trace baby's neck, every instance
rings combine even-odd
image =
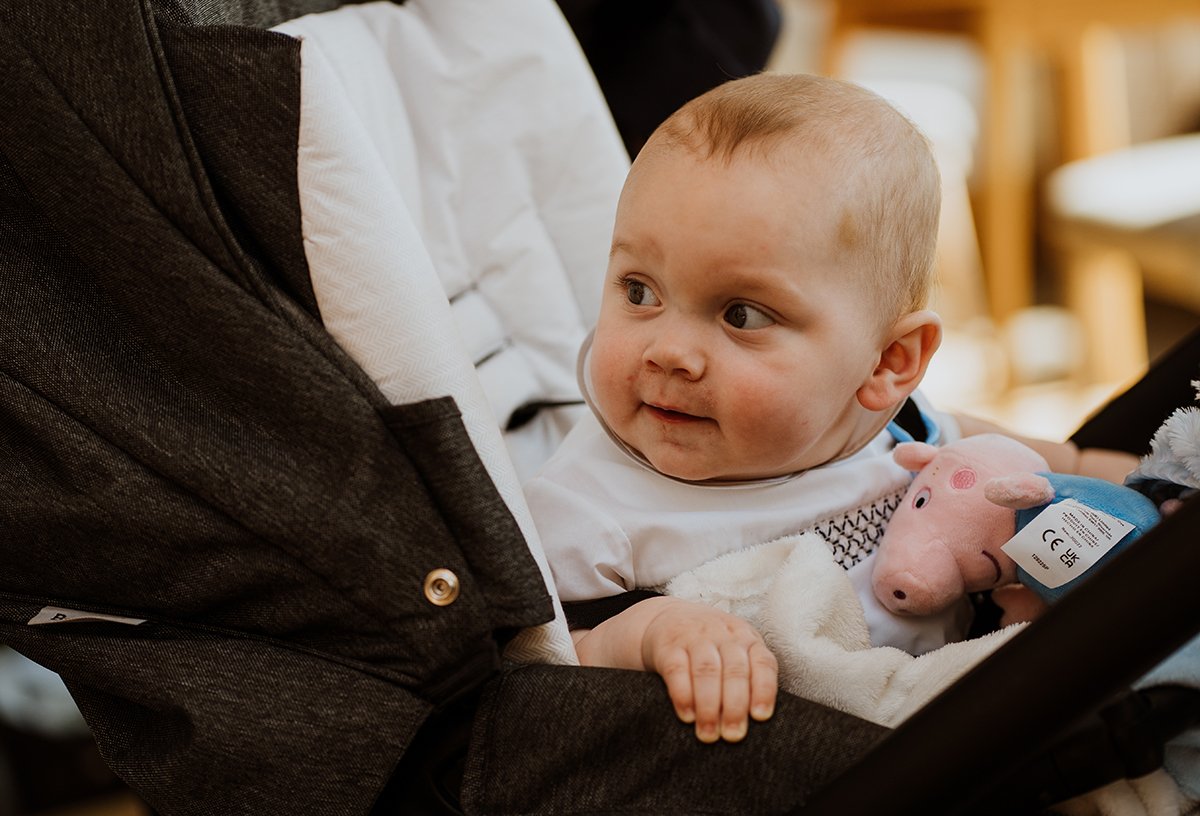
[[[864,448],[883,431],[899,412],[904,403],[903,399],[891,409],[883,412],[861,410],[841,451],[823,464],[829,464],[849,458]]]

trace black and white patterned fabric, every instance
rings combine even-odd
[[[902,500],[905,491],[901,490],[882,497],[870,504],[817,523],[811,530],[824,538],[830,547],[835,561],[847,570],[872,554],[876,549],[889,519]]]

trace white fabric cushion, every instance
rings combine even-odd
[[[288,22],[278,29],[318,45],[341,90],[344,116],[349,116],[383,174],[406,205],[451,304],[455,322],[473,362],[478,362],[495,422],[503,426],[514,409],[530,400],[577,398],[574,355],[596,316],[616,201],[629,163],[596,83],[572,34],[551,0],[493,3],[482,0],[414,0],[403,5],[385,2],[349,7]],[[536,419],[541,426],[506,438],[521,477],[541,466],[578,412],[564,418],[547,411]],[[358,190],[335,182],[319,192],[356,205]]]
[[[298,171],[305,248],[316,300],[326,329],[395,404],[448,395],[454,397],[481,458],[520,526],[553,595],[553,583],[512,462],[535,468],[554,448],[563,431],[552,414],[511,439],[512,453],[498,430],[513,408],[530,398],[575,396],[575,351],[596,314],[615,204],[628,162],[595,82],[568,28],[551,0],[414,0],[402,6],[384,2],[345,8],[284,23],[278,30],[302,40],[301,120]],[[516,659],[574,662],[574,651],[556,598],[556,621],[518,636],[507,652]]]

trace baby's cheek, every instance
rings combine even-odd
[[[732,396],[730,410],[726,412],[727,420],[735,424],[738,437],[751,439],[758,443],[769,447],[788,446],[804,426],[801,414],[791,408],[791,402],[768,388],[763,388],[753,381],[742,381],[728,391]]]
[[[632,398],[636,370],[625,363],[627,355],[623,354],[619,343],[605,342],[602,344],[593,346],[590,362],[590,374],[595,400],[602,413],[607,413]]]
[[[593,365],[592,374],[593,397],[597,408],[607,420],[612,420],[611,414],[616,410],[616,406],[620,403],[618,396],[622,390],[614,384],[611,372]]]

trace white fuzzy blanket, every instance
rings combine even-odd
[[[845,570],[833,561],[827,543],[815,533],[806,532],[727,554],[674,578],[665,589],[671,595],[712,605],[753,622],[780,662],[780,687],[787,691],[884,725],[896,726],[1020,629],[1021,623],[978,639],[948,645],[918,657],[892,647],[871,647],[865,615]]]
[[[895,727],[1025,626],[1019,623],[977,639],[952,643],[918,657],[891,647],[871,647],[865,615],[845,570],[833,561],[827,543],[815,533],[807,532],[726,554],[674,578],[666,587],[667,594],[711,605],[751,621],[759,630],[779,661],[781,689],[887,726]],[[1055,808],[1067,816],[1175,816],[1193,812],[1194,802],[1188,802],[1170,775],[1161,770],[1137,780],[1123,780]]]

